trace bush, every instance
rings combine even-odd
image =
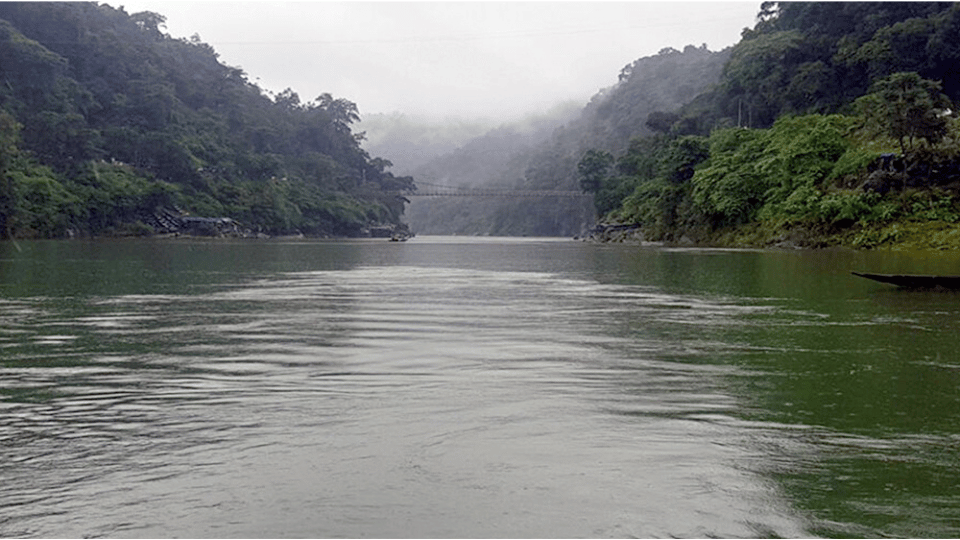
[[[780,117],[770,130],[769,141],[757,166],[761,174],[765,175],[774,186],[770,192],[763,195],[767,202],[779,202],[788,198],[793,191],[802,186],[819,188],[832,172],[837,162],[846,152],[850,145],[846,137],[855,124],[856,119],[839,115],[808,115],[797,117]]]
[[[47,237],[63,235],[74,220],[78,199],[65,188],[53,172],[48,167],[34,166],[26,166],[12,170],[8,173],[14,189],[18,203],[8,224],[15,236],[34,236]]]
[[[913,221],[941,221],[949,223],[955,223],[960,221],[960,210],[954,198],[947,193],[939,190],[931,190],[929,191],[911,191],[906,193],[904,197],[904,205],[909,219]]]
[[[710,158],[693,174],[694,201],[705,214],[713,217],[716,225],[736,225],[755,220],[794,222],[808,220],[823,221],[828,223],[856,219],[863,214],[862,201],[850,195],[823,197],[825,181],[840,174],[850,174],[866,164],[871,156],[863,152],[851,152],[847,136],[854,127],[856,119],[839,115],[808,115],[799,117],[783,116],[768,130],[748,130],[737,128],[716,131],[710,137]]]
[[[684,202],[689,199],[690,188],[688,184],[679,184],[663,179],[657,179],[639,184],[631,195],[624,200],[621,216],[622,221],[634,222],[642,226],[648,238],[653,239],[660,239],[667,235],[681,225]]]
[[[824,195],[820,201],[817,210],[816,219],[820,222],[832,225],[848,225],[869,218],[873,213],[873,204],[877,196],[873,194],[854,191],[842,191]]]
[[[756,211],[761,206],[763,194],[770,188],[770,183],[756,167],[768,142],[768,132],[761,130],[751,130],[743,128],[730,128],[715,131],[710,138],[710,158],[698,167],[692,178],[693,189],[692,196],[696,207],[719,226],[745,223],[753,219]]]
[[[849,147],[836,161],[827,177],[827,181],[834,181],[841,180],[847,177],[854,176],[866,170],[868,166],[876,161],[882,154],[882,152],[854,147]]]

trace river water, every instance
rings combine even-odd
[[[852,277],[850,271],[960,273],[960,255],[823,251],[729,251],[601,245],[546,239],[421,238],[402,243],[379,241],[140,241],[26,242],[0,244],[0,537],[553,537],[960,536],[960,294],[900,290]]]

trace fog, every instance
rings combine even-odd
[[[760,2],[269,2],[128,0],[109,4],[132,13],[149,10],[166,16],[166,32],[175,37],[198,36],[217,50],[223,63],[244,69],[250,81],[273,93],[290,87],[306,102],[325,92],[356,102],[362,115],[400,113],[431,119],[470,118],[493,122],[513,120],[571,100],[585,102],[600,89],[616,83],[620,69],[637,58],[657,53],[661,48],[705,44],[714,51],[737,43],[743,28],[753,26]]]

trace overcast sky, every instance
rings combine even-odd
[[[198,35],[219,53],[221,62],[244,69],[251,81],[275,93],[290,87],[306,102],[325,92],[357,103],[361,114],[398,112],[440,118],[452,117],[508,119],[545,110],[558,103],[573,100],[584,103],[600,89],[614,84],[622,67],[641,57],[656,54],[661,48],[706,44],[711,51],[737,43],[743,28],[752,27],[761,2],[357,2],[166,0],[106,0],[113,7],[123,6],[129,14],[147,10],[166,16],[166,32],[175,37]]]

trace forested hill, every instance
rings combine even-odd
[[[472,141],[458,149],[409,172],[425,182],[529,190],[578,190],[577,162],[586,150],[596,148],[611,152],[624,151],[632,139],[655,133],[648,124],[649,116],[674,111],[717,82],[730,51],[711,52],[705,47],[686,46],[682,52],[668,47],[654,55],[638,59],[622,69],[614,85],[601,91],[574,116],[546,132],[550,117],[541,120],[539,129],[526,129],[516,126],[504,126]],[[550,198],[523,198],[519,199],[417,199],[409,209],[408,218],[413,229],[436,234],[529,235],[576,236],[594,221],[592,209],[578,200]]]
[[[920,247],[960,248],[960,122],[955,111],[960,94],[960,5],[952,3],[890,2],[769,2],[762,4],[756,27],[747,30],[732,51],[718,84],[677,111],[650,116],[647,123],[657,134],[633,139],[625,152],[610,152],[601,146],[585,152],[577,166],[582,189],[595,193],[598,212],[619,231],[631,226],[643,239],[734,245],[843,245],[865,247],[905,243]]]
[[[362,136],[352,132],[351,126],[359,117],[355,103],[326,94],[304,101],[291,89],[272,96],[251,82],[241,69],[221,64],[215,51],[198,37],[177,40],[164,33],[164,16],[149,12],[131,14],[103,3],[0,3],[0,231],[4,237],[59,237],[68,235],[143,234],[177,229],[186,216],[231,217],[239,229],[266,234],[358,235],[371,226],[399,224],[404,202],[393,193],[414,187],[412,179],[387,172],[390,162],[371,156],[359,146]]]

